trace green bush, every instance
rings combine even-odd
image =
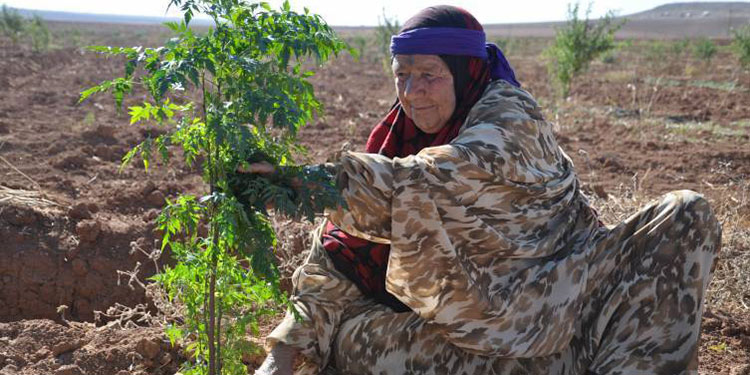
[[[744,27],[737,29],[733,31],[733,38],[732,47],[740,62],[743,67],[750,67],[750,25],[745,25]]]
[[[623,50],[628,50],[632,49],[635,44],[635,42],[633,38],[627,38],[616,43],[616,47]]]
[[[379,23],[375,31],[375,37],[376,43],[379,49],[379,53],[382,57],[385,71],[390,73],[391,69],[391,57],[390,48],[391,38],[393,35],[397,35],[401,27],[399,21],[394,17],[392,18],[386,15],[385,9],[383,9],[382,18],[379,17]]]
[[[366,37],[361,35],[355,35],[347,40],[347,44],[354,46],[357,52],[357,56],[361,59],[365,59],[365,54],[367,47],[368,41]]]
[[[572,79],[586,70],[592,60],[615,47],[614,33],[622,26],[622,22],[615,22],[614,15],[611,11],[594,23],[588,19],[592,8],[589,4],[584,20],[579,17],[579,4],[568,4],[568,18],[566,24],[557,31],[554,43],[544,52],[548,59],[548,69],[551,76],[555,80],[562,95],[567,97]]]
[[[521,42],[518,38],[509,37],[505,38],[499,38],[495,40],[495,44],[501,49],[506,56],[512,55],[518,51]]]
[[[664,41],[659,40],[655,40],[648,43],[644,51],[646,58],[650,61],[659,63],[660,62],[664,62],[666,55],[667,50],[667,46]]]
[[[715,55],[717,51],[717,48],[714,42],[709,39],[705,38],[701,38],[694,44],[693,49],[694,56],[702,60],[709,62]]]
[[[47,50],[50,42],[50,34],[46,24],[40,16],[36,15],[30,19],[26,19],[16,10],[3,5],[0,21],[0,29],[5,36],[11,39],[14,44],[23,41],[30,43],[33,49],[38,52]]]
[[[613,64],[617,62],[617,54],[615,50],[613,50],[615,49],[604,52],[600,57],[601,62],[605,64]]]
[[[41,17],[36,14],[27,24],[26,28],[27,34],[31,40],[32,46],[34,50],[38,52],[45,51],[48,49],[50,42],[50,34],[48,29],[45,23]]]
[[[686,38],[683,39],[678,41],[676,41],[672,42],[670,48],[672,54],[676,57],[680,57],[689,48],[690,44],[690,40]]]
[[[5,36],[10,38],[16,44],[22,35],[23,35],[25,19],[16,10],[3,5],[2,8],[2,17],[0,20],[0,28]]]

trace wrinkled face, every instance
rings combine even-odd
[[[429,134],[437,133],[445,126],[452,115],[456,106],[456,99],[454,89],[453,77],[446,63],[438,55],[396,55],[393,59],[392,68],[394,76],[398,98],[407,115],[411,118],[419,129]]]

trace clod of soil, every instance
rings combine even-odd
[[[76,233],[81,241],[81,242],[88,243],[95,242],[101,231],[102,226],[100,222],[96,220],[85,220],[80,222],[76,226]]]
[[[76,258],[71,262],[73,274],[78,277],[80,277],[85,276],[88,272],[88,266],[86,261],[81,259]]]
[[[11,207],[10,209],[3,213],[3,216],[7,222],[13,225],[18,227],[27,226],[34,224],[37,220],[37,216],[33,209],[27,207],[19,206]]]
[[[76,365],[64,365],[55,371],[54,375],[83,375],[83,373],[80,367]]]
[[[91,212],[88,204],[84,203],[77,203],[70,209],[68,214],[72,218],[77,220],[88,219],[92,218]]]
[[[94,153],[95,155],[100,158],[107,161],[114,161],[118,158],[115,153],[112,147],[105,145],[99,145],[95,147]]]
[[[137,352],[144,356],[146,358],[150,360],[154,359],[160,353],[161,349],[159,343],[149,339],[144,338],[139,341],[136,347]]]
[[[159,190],[155,190],[148,194],[146,198],[147,203],[151,205],[152,206],[158,207],[162,207],[165,203],[165,197],[163,193]]]

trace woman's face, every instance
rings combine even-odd
[[[398,98],[407,116],[411,118],[419,129],[426,133],[431,134],[437,133],[445,126],[452,115],[456,106],[453,77],[446,63],[438,55],[396,55],[393,59],[392,68],[394,76]]]

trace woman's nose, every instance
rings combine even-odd
[[[417,77],[410,76],[405,82],[404,91],[404,96],[408,98],[412,98],[424,94],[425,90],[424,86]]]

